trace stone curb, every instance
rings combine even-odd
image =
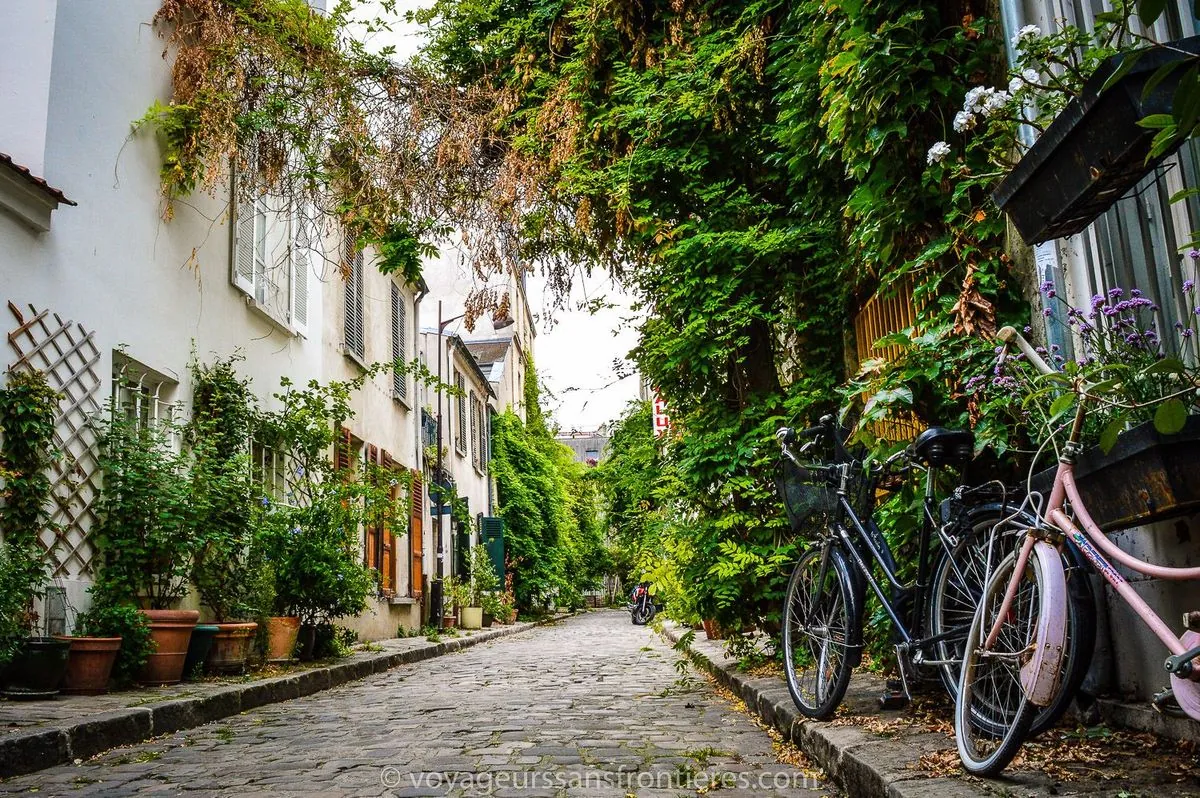
[[[557,615],[542,620],[483,630],[466,637],[455,638],[402,651],[364,653],[327,666],[247,683],[219,687],[201,696],[179,698],[152,705],[126,708],[98,714],[73,723],[68,722],[0,736],[0,778],[22,775],[93,756],[103,751],[205,724],[255,708],[312,694],[406,664],[412,664],[561,620],[569,615]]]
[[[785,684],[779,678],[754,678],[739,672],[735,663],[717,657],[693,643],[685,652],[696,666],[712,674],[718,682],[744,701],[748,709],[806,754],[853,798],[937,798],[941,796],[987,796],[992,794],[969,782],[953,778],[928,778],[907,767],[929,751],[947,747],[945,739],[936,735],[922,735],[900,739],[883,739],[854,726],[835,726],[805,718],[798,713]],[[672,624],[663,624],[663,635],[674,644],[688,631]]]

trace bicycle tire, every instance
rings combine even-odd
[[[959,542],[951,553],[941,546],[931,576],[926,628],[930,637],[939,635],[956,626],[969,627],[982,593],[983,563],[972,558],[993,526],[1011,515],[1011,505],[990,503],[970,508],[958,532]],[[1053,727],[1069,708],[1090,668],[1095,641],[1096,625],[1094,596],[1082,555],[1073,545],[1067,544],[1062,553],[1070,598],[1067,626],[1068,643],[1061,667],[1060,690],[1048,705],[1039,708],[1028,735],[1034,737]],[[952,700],[957,697],[960,667],[957,663],[938,667],[939,678]],[[935,653],[938,660],[961,660],[963,646],[957,640],[936,644]],[[1019,526],[1034,526],[1034,519],[1026,513],[1013,520]],[[952,570],[951,565],[969,560],[973,568]],[[975,580],[969,585],[963,584],[964,578]]]
[[[786,678],[789,691],[800,713],[812,719],[825,720],[832,716],[844,697],[861,637],[860,618],[849,571],[844,556],[836,546],[809,549],[793,569],[785,595],[782,636]],[[827,552],[825,571],[821,574],[822,557]],[[813,677],[811,689],[806,674],[810,670]]]
[[[1037,714],[1037,707],[1028,697],[1021,684],[1021,653],[1030,650],[1038,618],[1050,611],[1044,590],[1043,564],[1039,555],[1031,553],[1011,609],[993,648],[985,653],[976,641],[991,627],[1002,604],[1009,580],[1016,566],[1017,551],[1004,558],[990,576],[968,633],[955,703],[954,721],[956,744],[963,768],[972,775],[990,777],[1002,771],[1018,753]]]

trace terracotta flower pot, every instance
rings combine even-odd
[[[67,667],[70,648],[69,641],[51,638],[36,637],[26,639],[14,657],[0,675],[0,683],[3,687],[3,695],[10,700],[33,700],[54,697],[59,691],[59,686]]]
[[[206,670],[211,674],[227,675],[232,674],[240,674],[244,672],[249,649],[257,629],[257,623],[218,623],[219,630],[213,639],[213,644],[206,661]]]
[[[267,661],[272,664],[283,664],[292,662],[300,629],[300,618],[293,616],[275,616],[267,619],[268,648]]]
[[[457,617],[454,615],[447,615],[443,616],[442,623],[443,628],[455,628],[457,625]]]
[[[66,641],[71,647],[61,693],[83,695],[100,695],[106,693],[110,676],[121,646],[122,639],[118,637],[56,637],[56,639]]]
[[[138,681],[145,685],[156,686],[175,684],[181,680],[191,635],[200,614],[194,610],[142,610],[149,620],[152,641],[155,645],[154,652],[150,654],[138,677]]]

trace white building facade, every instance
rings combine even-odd
[[[56,596],[77,611],[86,605],[95,549],[87,537],[94,522],[95,458],[84,423],[127,381],[147,414],[187,412],[190,396],[188,362],[241,355],[240,368],[262,405],[269,408],[284,376],[296,384],[357,378],[370,363],[416,360],[422,286],[377,271],[371,252],[353,252],[333,222],[316,218],[303,225],[294,209],[274,208],[268,199],[231,209],[232,188],[212,196],[199,192],[176,203],[174,219],[163,221],[159,174],[163,156],[153,133],[130,131],[152,102],[171,100],[171,62],[163,58],[163,42],[148,24],[160,6],[159,0],[124,0],[118,3],[23,0],[12,5],[0,30],[0,292],[5,304],[0,313],[8,341],[0,341],[0,371],[23,364],[43,370],[66,397],[58,432],[71,472],[56,480],[58,540],[52,540]],[[353,398],[355,414],[342,432],[356,461],[392,468],[405,491],[415,478],[417,511],[425,507],[417,382],[405,369],[375,375]],[[363,561],[380,572],[380,592],[362,617],[343,621],[369,639],[396,635],[397,626],[419,627],[426,578],[421,557],[432,539],[416,511],[402,529],[362,531]]]

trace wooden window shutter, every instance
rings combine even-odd
[[[382,530],[379,524],[370,520],[365,526],[364,543],[364,562],[366,567],[381,570],[382,550]],[[365,448],[365,454],[367,467],[378,466],[379,462],[379,448],[373,444],[368,444]],[[369,478],[373,483],[378,475],[373,473],[369,473]]]
[[[406,338],[406,308],[403,295],[398,287],[393,281],[390,285],[391,293],[391,339],[392,359],[394,364],[393,373],[393,387],[394,395],[403,400],[407,400],[407,376],[404,370],[407,355]]]
[[[470,453],[473,466],[478,468],[480,464],[479,439],[479,423],[478,402],[473,391],[470,396]]]
[[[416,598],[421,597],[423,592],[423,517],[425,504],[424,487],[421,472],[414,469],[411,473],[410,502],[411,513],[410,518],[410,550],[411,554],[409,596]]]
[[[312,240],[310,227],[312,223],[305,207],[302,203],[294,221],[295,227],[292,259],[290,321],[293,329],[304,334],[307,330],[309,313],[308,308],[309,298],[308,281],[310,269]]]
[[[352,469],[351,454],[352,445],[351,438],[351,430],[343,425],[339,430],[337,439],[335,443],[335,470],[339,472],[348,472]]]
[[[397,578],[395,553],[396,549],[396,537],[394,525],[390,524],[384,528],[382,536],[380,568],[382,589],[389,595],[395,595]],[[394,460],[388,451],[382,450],[380,456],[380,466],[388,472],[389,486],[389,500],[391,504],[391,508],[395,513],[401,492],[401,487]]]
[[[251,201],[237,200],[238,181],[235,175],[234,184],[234,204],[233,237],[231,257],[231,280],[236,287],[250,295],[254,296],[255,222],[255,203]]]
[[[460,373],[455,374],[455,385],[459,392],[456,402],[457,418],[457,432],[456,449],[465,454],[467,450],[467,414],[465,377]]]

